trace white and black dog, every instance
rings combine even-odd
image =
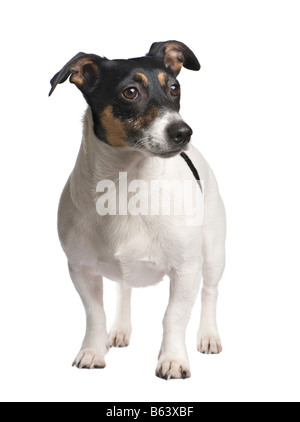
[[[105,368],[105,356],[110,346],[123,347],[129,344],[132,329],[130,312],[131,288],[157,284],[166,274],[170,279],[170,298],[163,322],[164,333],[156,373],[161,379],[185,378],[191,375],[185,342],[186,327],[203,277],[202,310],[197,342],[199,351],[206,354],[219,354],[222,348],[216,322],[217,289],[225,266],[225,212],[214,175],[201,154],[189,143],[193,131],[180,117],[180,86],[176,78],[182,67],[193,70],[200,70],[200,64],[191,50],[180,41],[153,43],[148,54],[144,57],[127,60],[110,60],[91,54],[79,53],[58,72],[51,81],[51,95],[56,86],[69,78],[83,94],[88,104],[84,122],[82,143],[76,164],[62,194],[58,216],[58,227],[61,244],[67,256],[71,278],[81,298],[86,311],[87,321],[86,333],[81,349],[74,362],[78,368]],[[184,182],[183,186],[193,186],[185,182],[194,182],[198,188],[193,190],[194,202],[201,198],[204,212],[198,214],[198,224],[187,224],[192,205],[178,212],[178,183],[174,190],[174,181]],[[103,305],[103,277],[116,281],[118,293],[116,318],[108,336]],[[169,208],[163,204],[167,197],[170,204]],[[187,195],[183,191],[182,200]]]

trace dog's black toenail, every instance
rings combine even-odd
[[[183,371],[182,374],[182,378],[185,379],[187,378],[187,374],[186,371]]]

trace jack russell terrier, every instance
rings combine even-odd
[[[65,82],[68,78],[82,93],[88,105],[84,120],[82,145],[74,169],[62,193],[58,214],[58,228],[60,240],[68,259],[70,275],[86,311],[86,332],[81,349],[73,364],[79,368],[104,368],[106,354],[110,347],[128,347],[132,330],[130,305],[132,288],[153,285],[159,282],[167,275],[170,280],[170,298],[163,322],[163,338],[156,371],[158,377],[165,379],[190,377],[191,373],[185,342],[186,327],[203,277],[202,308],[197,343],[199,353],[216,354],[222,351],[216,320],[218,285],[223,273],[225,264],[225,240],[226,224],[224,207],[213,172],[201,154],[189,143],[193,132],[180,115],[180,85],[176,78],[182,67],[192,70],[200,70],[200,65],[194,53],[183,43],[176,41],[154,43],[146,56],[127,60],[112,60],[92,54],[79,53],[64,66],[51,80],[50,96],[58,84]],[[198,189],[192,189],[191,183],[188,192],[193,192],[193,205],[199,196],[203,205],[203,212],[199,217],[198,224],[187,224],[187,217],[191,215],[191,205],[180,212],[164,212],[178,205],[178,188],[174,188],[174,181],[197,183]],[[107,332],[105,312],[103,306],[103,276],[117,283],[117,313],[109,335]],[[170,203],[169,208],[160,202],[167,197]]]

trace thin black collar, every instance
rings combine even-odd
[[[183,152],[180,155],[185,161],[189,167],[193,174],[197,182],[202,193],[203,193],[203,190],[199,174],[197,170],[188,156]]]

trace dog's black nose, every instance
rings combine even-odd
[[[168,128],[167,127],[167,132],[170,139],[171,140],[177,144],[183,146],[187,144],[190,140],[193,133],[192,129],[184,122],[177,122],[170,124]]]

